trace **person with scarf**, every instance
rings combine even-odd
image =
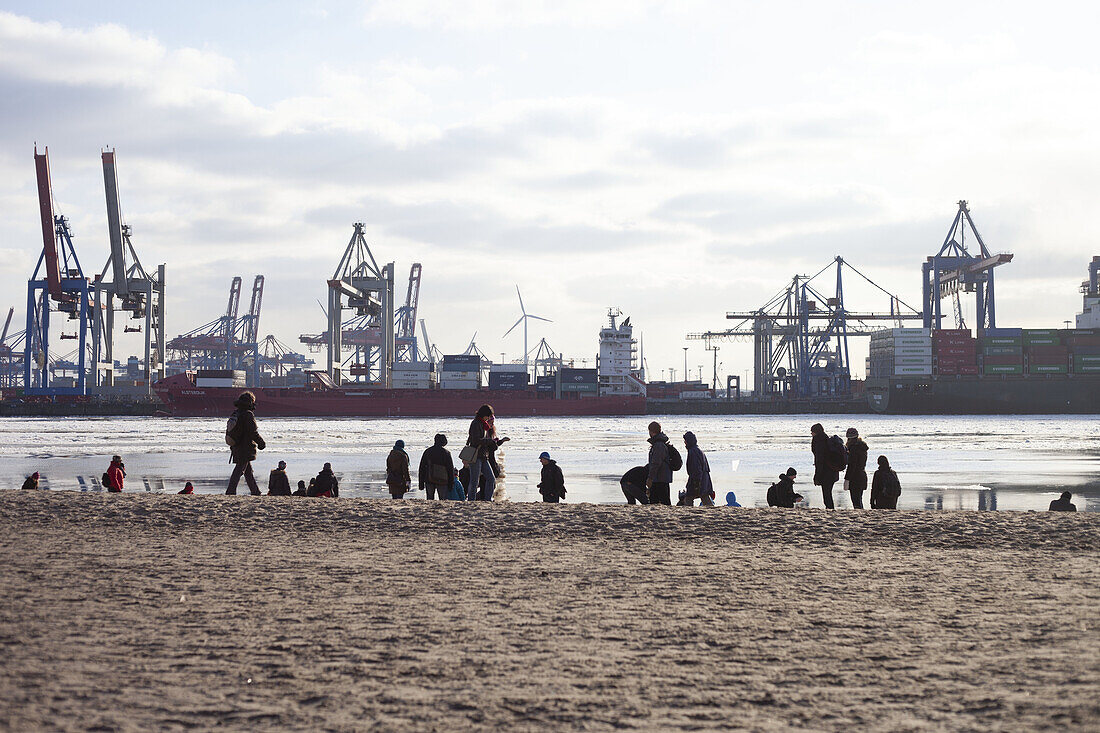
[[[498,438],[495,426],[495,417],[491,406],[485,403],[478,410],[469,428],[467,446],[473,448],[467,487],[467,499],[471,501],[476,500],[492,501],[499,469],[496,465],[494,454],[497,448],[509,439],[505,438]],[[477,489],[484,476],[485,485],[480,495]]]
[[[411,482],[409,470],[409,457],[404,449],[405,445],[403,440],[397,440],[387,458],[386,465],[387,472],[386,483],[393,499],[401,499],[411,487]]]

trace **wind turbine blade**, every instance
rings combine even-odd
[[[550,322],[554,322],[550,319],[533,315],[526,315],[527,318],[543,321]]]
[[[520,290],[517,283],[516,290],[517,288],[517,294],[521,308],[521,311],[525,316],[526,314],[525,308],[522,299],[522,295],[520,294]]]
[[[510,334],[517,326],[525,320],[526,316],[521,316],[517,321],[502,337],[503,338]]]

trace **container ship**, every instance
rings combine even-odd
[[[1094,257],[1089,269],[1089,280],[1082,284],[1084,303],[1075,328],[1057,329],[987,328],[975,334],[965,329],[941,329],[902,328],[885,330],[872,335],[865,390],[870,409],[881,414],[1100,414],[1100,257]]]
[[[266,416],[307,417],[471,417],[482,404],[491,404],[497,416],[601,416],[642,415],[646,413],[645,386],[635,373],[636,351],[629,318],[618,324],[614,313],[610,326],[600,331],[600,357],[597,368],[565,367],[560,358],[536,363],[533,384],[528,363],[489,364],[478,354],[445,355],[439,364],[426,362],[396,362],[392,365],[389,387],[367,382],[335,383],[325,371],[311,371],[306,386],[249,388],[257,397],[258,409]],[[173,416],[223,416],[232,410],[233,402],[246,387],[246,372],[233,370],[208,370],[176,374],[155,383],[154,390]]]

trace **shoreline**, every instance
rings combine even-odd
[[[1100,516],[1087,514],[941,512],[709,511],[599,505],[471,504],[351,499],[335,502],[126,494],[116,496],[0,491],[0,569],[8,601],[1,605],[0,728],[101,727],[127,731],[187,727],[428,730],[638,729],[868,730],[1087,729],[1100,723]]]

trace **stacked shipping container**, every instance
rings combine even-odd
[[[940,329],[932,332],[933,364],[933,372],[938,375],[949,376],[958,375],[973,376],[979,373],[977,362],[977,342],[968,329]]]
[[[983,375],[1019,375],[1023,373],[1023,330],[1018,328],[984,329],[979,339],[979,344],[981,351],[981,366]]]
[[[444,355],[440,378],[440,388],[445,389],[478,389],[481,385],[481,365],[480,356],[476,354],[464,355]]]
[[[425,362],[395,362],[392,368],[391,377],[391,386],[395,389],[430,389],[436,384],[437,378],[433,363]]]
[[[895,328],[872,333],[870,341],[870,355],[867,362],[868,377],[919,376],[932,374],[932,341],[929,329],[917,328]]]

